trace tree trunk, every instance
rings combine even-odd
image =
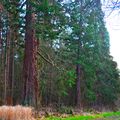
[[[7,104],[8,102],[9,96],[8,98],[7,93],[9,90],[8,84],[9,76],[9,67],[10,53],[10,31],[8,28],[6,35],[6,40],[5,53],[5,62],[4,75],[4,103]]]
[[[8,92],[9,104],[11,104],[12,106],[13,102],[13,89],[14,75],[14,31],[11,30],[12,35],[10,39],[11,39],[10,47],[10,51],[9,64],[9,74],[8,78],[9,76],[8,81],[8,89],[9,91]],[[11,102],[10,103],[10,101],[11,101]]]
[[[34,26],[35,19],[35,15],[32,10],[34,9],[32,7],[28,0],[27,2],[26,9],[27,10],[26,15],[26,25],[25,42],[25,52],[24,61],[23,72],[24,76],[23,77],[24,81],[24,85],[23,100],[24,104],[35,105],[37,104],[38,93],[38,89],[37,72],[37,41],[35,37],[35,30],[33,24]]]
[[[76,67],[76,73],[77,77],[76,86],[76,104],[77,108],[81,108],[81,73],[80,64],[77,64]]]
[[[81,109],[82,105],[81,107],[81,100],[82,102],[81,97],[81,66],[79,62],[80,60],[80,50],[82,49],[82,45],[81,41],[82,37],[81,38],[82,34],[82,19],[83,11],[82,13],[83,4],[83,0],[76,0],[76,1],[80,6],[80,21],[79,21],[81,29],[80,28],[80,33],[78,43],[77,53],[77,57],[76,72],[76,78],[77,76],[76,85],[76,104],[77,108]]]
[[[3,47],[2,34],[2,23],[1,16],[0,17],[0,91],[4,90],[3,89]],[[0,95],[0,99],[2,100],[3,93],[1,91]],[[1,15],[1,10],[0,9],[0,13]],[[2,102],[3,101],[1,101],[1,102]]]

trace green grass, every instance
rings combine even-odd
[[[52,116],[48,118],[45,119],[47,120],[94,120],[98,118],[106,118],[114,116],[118,117],[116,116],[120,116],[120,111],[117,112],[106,112],[99,114],[93,115],[79,116],[73,116],[65,118],[56,117]]]

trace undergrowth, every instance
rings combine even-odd
[[[46,118],[46,120],[94,120],[98,118],[102,118],[100,119],[114,116],[120,116],[120,111],[117,112],[106,112],[99,114],[85,115],[84,117],[83,115],[79,116],[80,115],[76,116],[70,116],[66,118],[57,117],[53,116]]]

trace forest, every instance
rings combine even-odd
[[[120,77],[119,70],[116,63],[113,58],[110,54],[110,43],[109,34],[105,25],[104,17],[105,15],[102,9],[102,5],[100,0],[0,0],[0,105],[15,105],[32,106],[39,110],[42,107],[49,107],[59,109],[57,108],[66,107],[65,109],[72,107],[80,109],[93,108],[99,110],[104,108],[108,108],[112,110],[116,107],[116,102],[120,96]]]

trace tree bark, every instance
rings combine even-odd
[[[13,103],[13,88],[14,76],[14,31],[11,30],[12,35],[13,37],[11,37],[10,47],[10,51],[9,64],[9,74],[8,78],[9,76],[8,81],[8,91],[9,89],[8,93],[8,97],[11,102],[8,103],[12,105]]]
[[[32,10],[34,9],[32,7],[29,0],[26,3],[26,11],[27,9],[26,16],[26,25],[25,42],[25,51],[24,62],[23,71],[24,77],[23,75],[24,85],[23,100],[24,104],[35,105],[37,104],[38,92],[38,88],[37,71],[37,41],[35,37],[35,30],[33,24],[34,26],[35,19],[35,15]]]
[[[4,74],[4,103],[7,104],[8,103],[8,99],[9,99],[7,95],[7,93],[9,90],[8,84],[9,78],[9,67],[10,53],[10,31],[8,28],[6,35],[6,40],[5,53],[5,61]]]
[[[81,73],[80,64],[77,64],[76,67],[77,81],[76,85],[77,89],[76,91],[77,95],[76,98],[77,96],[76,101],[77,103],[76,104],[78,108],[81,108],[81,77],[80,79]]]
[[[79,62],[80,58],[80,51],[82,47],[81,39],[82,37],[81,38],[82,32],[82,17],[83,11],[82,13],[83,4],[83,0],[76,0],[77,3],[80,4],[80,21],[79,21],[81,29],[80,32],[78,43],[77,53],[77,57],[76,72],[76,79],[77,77],[76,84],[76,104],[77,108],[81,109],[82,105],[81,107],[81,66]]]

